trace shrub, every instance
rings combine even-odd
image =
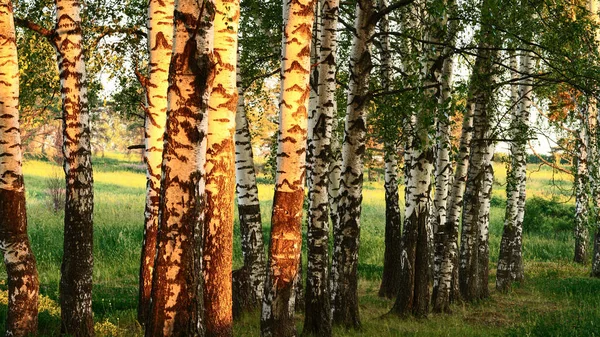
[[[567,231],[573,230],[573,218],[575,211],[573,205],[569,205],[559,201],[557,198],[547,199],[535,196],[526,200],[525,212],[523,224],[523,231],[531,233],[553,233]]]

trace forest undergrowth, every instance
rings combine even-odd
[[[589,260],[585,267],[572,262],[574,242],[572,231],[574,204],[571,195],[572,178],[535,165],[528,166],[527,205],[524,232],[525,283],[516,285],[507,295],[495,292],[495,274],[505,206],[505,164],[495,163],[496,178],[494,184],[490,228],[490,298],[474,304],[454,304],[452,314],[431,314],[426,318],[400,318],[386,315],[394,302],[377,296],[383,267],[385,211],[383,181],[366,182],[364,190],[359,272],[360,277],[359,292],[363,327],[358,331],[334,329],[335,336],[600,336],[600,280],[589,278]],[[144,168],[137,161],[139,156],[108,154],[103,158],[94,158],[95,203],[93,307],[97,336],[142,336],[142,329],[136,320],[139,261],[142,239],[145,184]],[[56,336],[60,333],[59,284],[63,237],[63,211],[54,212],[48,183],[62,169],[48,162],[28,158],[24,164],[30,238],[38,264],[41,297],[39,322],[40,336]],[[259,312],[247,314],[234,324],[235,336],[260,336]],[[265,243],[269,232],[273,186],[260,183],[259,188]],[[6,284],[0,282],[0,331],[3,327],[7,307]],[[239,230],[236,222],[234,242],[234,268],[242,265]],[[297,317],[298,329],[302,331],[302,312]],[[2,266],[0,279],[7,279]]]

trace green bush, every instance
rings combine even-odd
[[[548,199],[534,196],[526,200],[525,212],[523,224],[523,231],[530,233],[545,233],[547,234],[559,232],[570,231],[573,229],[573,217],[575,213],[574,206],[563,203],[556,198]]]

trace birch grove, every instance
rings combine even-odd
[[[8,311],[6,317],[4,330],[5,336],[27,336],[36,334],[38,327],[38,311],[39,281],[35,258],[28,237],[26,205],[22,165],[22,156],[19,117],[19,69],[17,53],[15,29],[13,18],[13,6],[11,1],[2,1],[0,5],[0,63],[2,67],[0,74],[0,250],[3,254],[8,280]]]

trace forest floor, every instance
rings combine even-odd
[[[589,278],[590,264],[582,266],[572,263],[574,241],[572,237],[573,202],[570,190],[571,178],[534,165],[528,166],[527,203],[524,238],[525,282],[514,287],[509,294],[500,294],[494,291],[495,271],[505,207],[504,164],[495,164],[496,180],[494,185],[490,229],[490,298],[478,303],[453,305],[453,314],[433,314],[423,319],[402,319],[386,316],[394,301],[377,297],[381,274],[384,249],[384,194],[382,181],[365,183],[359,268],[360,280],[360,303],[363,328],[359,331],[333,330],[337,336],[600,336],[600,280]],[[94,158],[95,220],[93,308],[98,336],[142,336],[142,330],[136,320],[138,271],[142,238],[145,183],[144,167],[134,158],[110,153],[106,158]],[[37,260],[42,294],[39,320],[40,336],[55,336],[59,334],[60,314],[58,303],[58,290],[63,238],[62,234],[63,212],[54,212],[51,194],[52,181],[59,186],[63,182],[61,168],[48,162],[30,159],[24,163],[30,237]],[[235,336],[259,336],[259,312],[247,315],[235,323]],[[266,243],[268,242],[273,186],[266,184],[259,185]],[[0,270],[0,331],[3,331],[7,301],[4,266]],[[236,222],[234,267],[242,265],[239,231]],[[298,314],[298,327],[301,332],[302,316]]]

